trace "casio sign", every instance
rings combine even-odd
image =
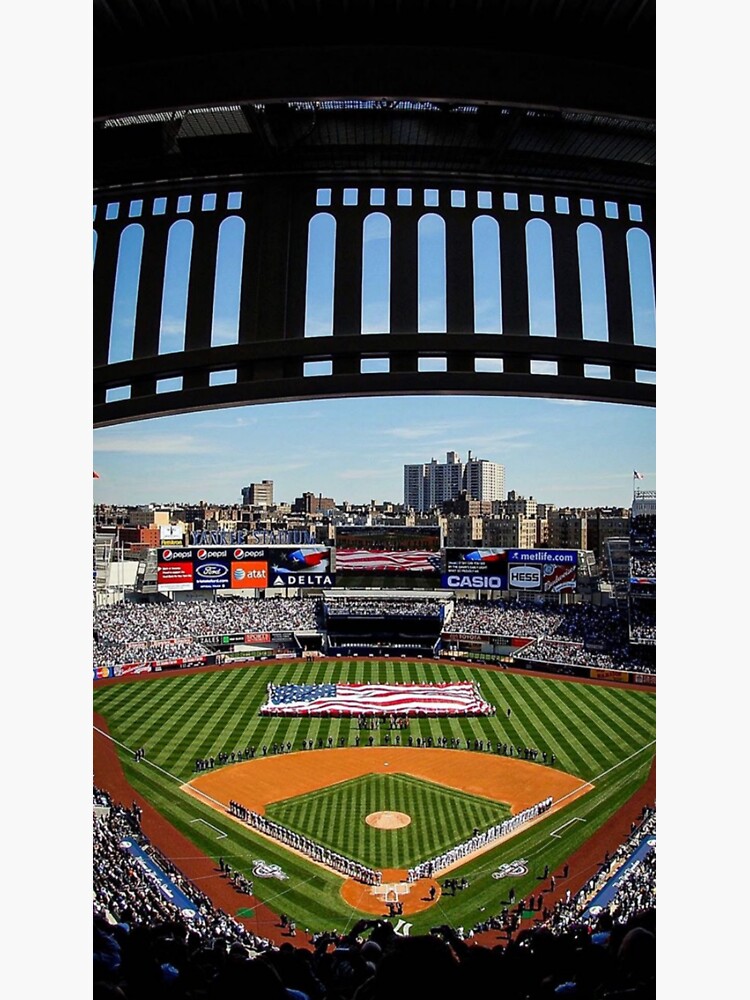
[[[525,565],[509,566],[509,585],[516,588],[537,589],[541,586],[541,581],[542,575],[539,567]]]
[[[224,565],[212,563],[207,563],[196,568],[196,576],[205,579],[216,579],[225,577],[228,573],[228,568]]]
[[[503,576],[462,575],[456,574],[449,574],[447,577],[447,586],[451,588],[466,589],[503,589]]]

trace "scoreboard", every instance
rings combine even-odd
[[[157,588],[159,592],[177,591],[256,590],[271,587],[329,587],[334,585],[335,577],[332,571],[332,556],[330,547],[318,545],[296,547],[288,546],[230,546],[186,546],[162,547],[157,550]]]

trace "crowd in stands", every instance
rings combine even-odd
[[[656,579],[656,560],[655,555],[631,552],[630,559],[630,577]]]
[[[610,857],[606,855],[598,873],[576,896],[556,904],[540,921],[497,944],[480,944],[482,932],[508,928],[501,914],[483,921],[467,931],[441,924],[425,935],[398,936],[393,922],[385,919],[360,919],[344,934],[335,929],[307,936],[303,945],[295,946],[293,921],[282,916],[279,924],[290,937],[281,946],[255,935],[218,909],[159,852],[153,852],[160,866],[196,906],[187,914],[168,902],[151,881],[142,876],[119,844],[136,836],[149,851],[153,850],[140,832],[136,812],[113,802],[105,791],[94,788],[94,837],[93,1000],[140,1000],[147,995],[173,1000],[236,1000],[242,996],[270,1000],[380,1000],[422,996],[435,1000],[491,995],[499,989],[503,1000],[550,1000],[562,994],[574,1000],[655,1000],[656,964],[655,850],[618,882],[616,895],[603,912],[582,916],[601,887],[616,874],[644,835],[655,833],[655,811],[649,808],[631,830],[631,837]]]
[[[93,644],[93,663],[95,667],[113,667],[125,664],[180,660],[187,661],[200,661],[211,652],[207,647],[191,639],[173,639],[135,642],[131,643],[101,638]]]
[[[461,601],[456,603],[450,627],[451,632],[478,634],[492,636],[543,637],[553,635],[563,622],[562,610],[559,606],[542,604],[535,606],[502,601],[482,602]]]
[[[656,850],[654,845],[641,860],[635,861],[622,875],[618,875],[644,839],[656,836],[656,809],[648,805],[632,824],[629,836],[612,854],[606,853],[595,874],[574,894],[569,892],[550,908],[544,907],[535,928],[550,931],[557,935],[570,931],[582,931],[606,941],[616,925],[621,927],[643,912],[656,910]],[[492,930],[512,932],[520,926],[519,910],[534,908],[522,899],[514,911],[506,907],[499,913],[477,923],[469,932],[469,937]],[[608,883],[613,883],[614,891],[605,907],[592,907],[591,903]]]
[[[515,655],[514,659],[552,663],[571,666],[581,666],[615,670],[624,670],[643,673],[655,673],[654,661],[641,660],[629,649],[627,657],[622,658],[606,653],[587,650],[579,643],[544,640],[537,640]]]
[[[647,550],[655,552],[656,548],[656,516],[652,514],[642,514],[631,517],[629,533],[630,544],[631,550]]]
[[[656,628],[655,613],[652,611],[645,611],[642,607],[632,603],[630,613],[630,635],[632,641],[639,642],[656,643]]]
[[[200,641],[201,637],[225,633],[323,631],[323,600],[278,598],[257,600],[231,599],[144,604],[124,602],[94,610],[94,667],[163,660],[197,660],[211,653]],[[538,642],[535,649],[541,660],[578,665],[653,672],[653,661],[643,660],[637,649],[632,649],[630,625],[626,611],[580,603],[568,605],[500,601],[486,602],[455,601],[449,632],[495,637],[524,637],[569,645],[546,646]],[[328,651],[333,655],[390,655],[432,654],[433,636],[420,642],[408,637],[338,637],[330,637]],[[443,606],[437,601],[397,602],[361,598],[356,600],[357,614],[381,614],[401,605],[413,609],[423,605],[439,609]],[[634,639],[655,641],[655,621],[641,623],[649,632],[638,631]],[[353,602],[336,599],[336,607],[342,610]],[[529,649],[521,658],[527,658],[535,652]]]
[[[114,802],[105,790],[93,787],[93,997],[123,997],[129,1000],[149,995],[171,996],[177,979],[182,979],[182,997],[205,997],[222,960],[232,948],[241,947],[247,956],[256,957],[274,948],[272,942],[251,933],[240,923],[214,906],[206,895],[186,878],[176,866],[151,845],[141,830],[138,810]],[[122,845],[124,841],[135,841],[150,855],[158,866],[195,906],[187,911],[170,902],[150,875],[133,862],[132,856]]]
[[[536,640],[515,654],[515,659],[651,673],[655,672],[653,660],[645,659],[630,647],[629,617],[626,611],[583,604],[545,606],[509,605],[505,602],[466,603],[456,605],[451,631],[489,636],[522,636]]]
[[[325,598],[324,603],[325,613],[329,616],[355,617],[359,616],[384,618],[389,617],[431,617],[442,618],[444,603],[438,600],[422,599],[409,600],[361,598],[337,598]]]
[[[142,641],[145,633],[151,640],[162,640],[177,637],[199,637],[221,633],[308,630],[317,628],[317,600],[284,598],[250,599],[233,598],[229,599],[179,601],[143,604],[127,601],[96,608],[94,612],[94,631],[104,638],[128,643]]]
[[[656,810],[652,807],[646,807],[640,821],[633,823],[628,839],[611,855],[607,854],[601,864],[598,872],[583,886],[574,899],[558,901],[544,925],[558,931],[581,925],[593,928],[604,923],[623,923],[639,912],[656,907],[656,850],[655,846],[639,861],[634,862],[616,883],[614,896],[603,911],[606,915],[602,921],[602,912],[591,913],[589,908],[591,902],[605,885],[615,878],[644,838],[656,835]]]

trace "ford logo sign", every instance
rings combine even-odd
[[[221,578],[227,575],[228,571],[228,567],[218,564],[209,563],[201,566],[196,569],[196,575],[202,578],[210,578],[214,579]]]

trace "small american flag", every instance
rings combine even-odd
[[[641,480],[645,477],[644,476],[641,472],[633,470],[633,478]]]

